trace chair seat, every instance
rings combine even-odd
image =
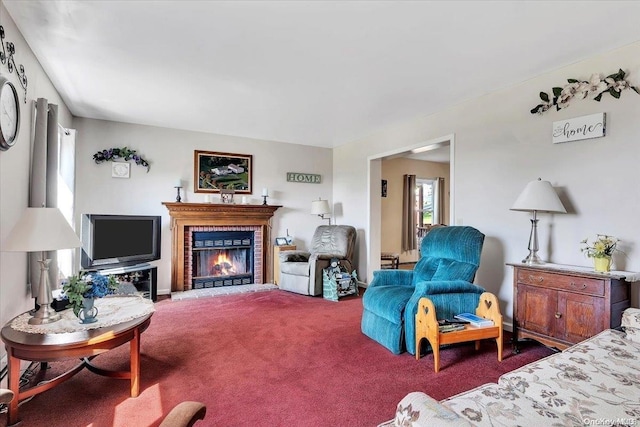
[[[287,262],[280,265],[281,273],[289,274],[299,276],[309,276],[309,262]]]
[[[399,325],[402,324],[404,309],[406,305],[413,293],[414,289],[408,286],[378,286],[366,290],[363,297],[363,304],[367,310],[389,321]]]

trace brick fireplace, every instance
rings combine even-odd
[[[251,283],[260,284],[269,282],[272,276],[271,265],[271,218],[280,206],[163,202],[170,214],[172,239],[171,263],[172,291],[181,291],[196,288],[237,285]]]

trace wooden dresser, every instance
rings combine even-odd
[[[598,273],[589,268],[552,264],[533,266],[522,264],[507,264],[514,268],[514,347],[517,352],[517,341],[524,338],[531,338],[548,346],[563,349],[590,337],[606,329],[620,327],[622,312],[630,306],[630,283],[625,280],[625,276],[613,273]]]

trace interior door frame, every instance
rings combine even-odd
[[[380,251],[381,253],[381,201],[380,197],[381,165],[383,159],[390,157],[397,157],[402,154],[409,153],[413,150],[418,150],[432,146],[439,146],[444,143],[449,142],[450,159],[450,174],[449,178],[450,190],[449,223],[454,225],[455,211],[455,134],[450,134],[422,142],[388,151],[368,156],[367,161],[367,176],[369,184],[367,194],[368,213],[367,224],[368,235],[367,238],[369,245],[367,245],[367,277],[370,281],[373,277],[373,271],[381,269]]]

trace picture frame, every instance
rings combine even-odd
[[[130,164],[127,162],[114,162],[110,165],[112,166],[111,171],[111,176],[114,178],[130,178]]]
[[[285,237],[276,237],[276,246],[284,246],[288,244],[287,238]]]
[[[252,155],[251,155],[194,150],[194,193],[221,193],[221,190],[232,190],[236,194],[252,194],[253,185],[252,184]]]

